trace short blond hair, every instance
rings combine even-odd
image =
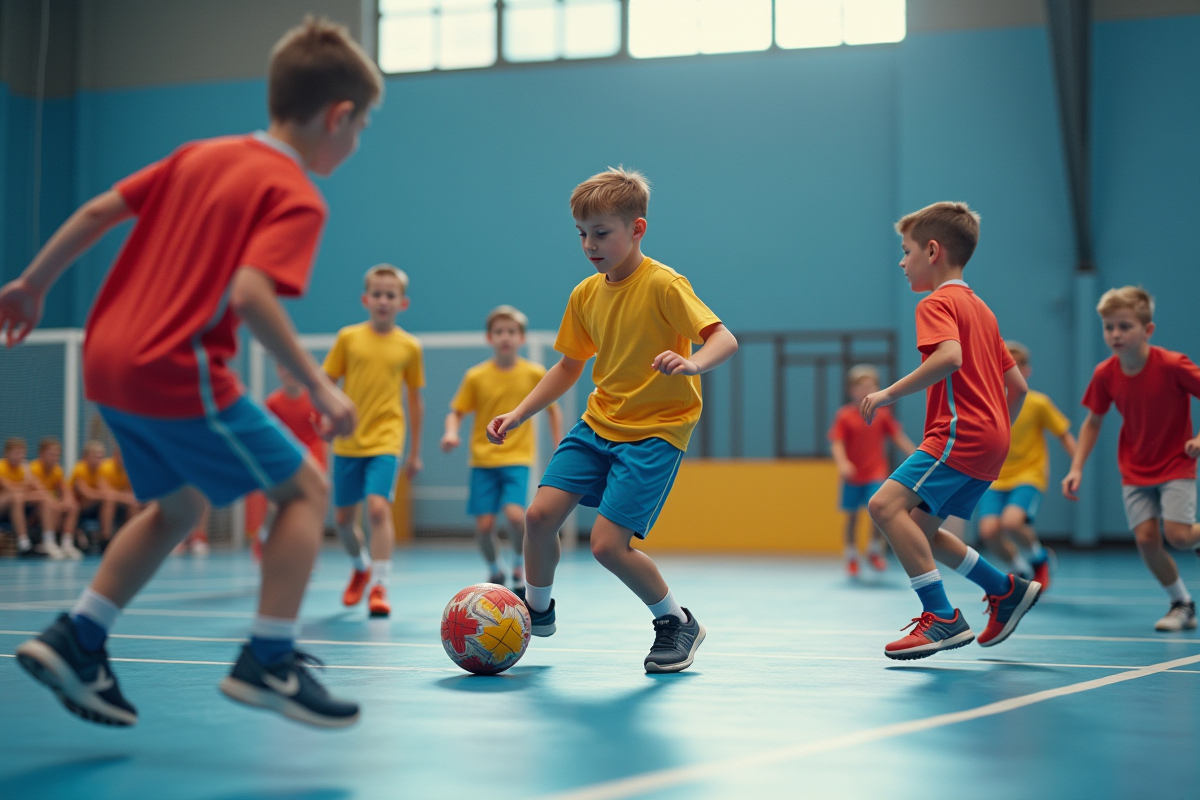
[[[492,310],[487,316],[486,320],[485,331],[489,333],[495,321],[503,319],[507,319],[511,320],[517,324],[522,334],[526,333],[528,326],[528,319],[526,315],[511,305],[500,305]]]
[[[1021,343],[1013,340],[1006,340],[1004,344],[1018,366],[1027,366],[1031,360],[1031,356],[1029,348]]]
[[[369,290],[369,282],[371,278],[381,276],[389,276],[394,278],[399,282],[402,294],[407,294],[409,283],[409,279],[406,273],[402,270],[390,264],[383,263],[374,266],[367,270],[364,276],[363,285],[364,291]]]
[[[642,172],[619,166],[609,168],[604,172],[594,175],[577,186],[571,194],[570,207],[574,219],[581,220],[604,214],[615,214],[628,223],[647,215],[650,192],[650,184]]]
[[[4,447],[4,455],[6,455],[15,449],[27,449],[25,438],[19,437],[10,437],[5,440]]]
[[[878,369],[874,366],[869,364],[860,364],[851,368],[847,373],[847,386],[853,386],[865,379],[870,379],[874,381],[877,386],[881,383]]]
[[[950,265],[964,267],[972,256],[980,236],[980,215],[970,209],[965,202],[938,202],[904,216],[895,225],[896,231],[903,236],[907,235],[922,248],[935,239],[946,252]]]
[[[102,457],[106,452],[106,448],[103,442],[99,440],[94,439],[86,442],[82,449],[83,454],[86,455],[91,452],[98,452]]]
[[[56,437],[48,436],[43,438],[39,441],[38,450],[39,455],[45,452],[48,448],[57,447],[61,450],[61,443]]]
[[[1132,311],[1143,325],[1150,324],[1153,320],[1155,302],[1153,296],[1141,286],[1128,285],[1123,287],[1110,289],[1102,295],[1096,308],[1098,314],[1103,317],[1122,309],[1128,309]]]

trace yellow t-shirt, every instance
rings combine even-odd
[[[86,461],[82,460],[74,465],[70,477],[69,483],[73,486],[80,482],[82,482],[93,489],[99,489],[100,466],[93,471],[89,468]]]
[[[104,479],[110,489],[117,491],[130,491],[130,486],[129,479],[122,465],[117,464],[114,459],[108,458],[102,462],[97,471],[98,477]]]
[[[344,377],[344,391],[356,405],[359,423],[353,435],[335,439],[333,450],[336,455],[362,457],[387,454],[400,455],[403,451],[405,432],[405,417],[401,399],[402,384],[417,388],[425,386],[421,345],[416,338],[398,327],[386,334],[378,334],[366,322],[340,329],[334,345],[326,357],[323,369],[334,381]]]
[[[7,459],[0,457],[0,479],[14,483],[24,484],[27,480],[26,467],[25,463],[23,462],[14,467],[9,462]]]
[[[655,357],[668,349],[690,358],[693,343],[702,344],[701,330],[721,321],[695,294],[687,279],[673,270],[647,257],[631,276],[613,284],[602,273],[587,278],[573,290],[554,348],[570,358],[581,360],[596,356],[592,375],[596,388],[589,396],[583,419],[598,435],[611,441],[628,442],[654,437],[663,439],[685,451],[691,434],[700,416],[702,405],[700,376],[666,376],[650,367]]]
[[[30,464],[30,471],[34,477],[45,490],[59,495],[62,491],[64,474],[61,465],[56,464],[48,471],[41,460],[36,460]]]
[[[488,424],[497,416],[512,410],[528,395],[546,373],[546,368],[519,357],[511,369],[501,369],[491,359],[468,369],[450,407],[461,414],[474,413],[470,448],[470,466],[486,468],[520,465],[532,465],[535,456],[536,436],[532,420],[511,432],[503,445],[497,446],[490,443],[486,434]]]
[[[991,486],[998,491],[1009,491],[1019,485],[1033,485],[1043,492],[1047,489],[1049,473],[1049,453],[1044,434],[1048,432],[1058,438],[1069,430],[1070,422],[1056,407],[1051,399],[1043,393],[1030,390],[1027,395],[1020,413],[1012,426],[1010,448],[998,479]]]

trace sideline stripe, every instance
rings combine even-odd
[[[878,727],[839,736],[777,748],[747,756],[712,763],[677,767],[615,780],[550,795],[538,795],[539,800],[617,800],[721,777],[733,773],[748,771],[814,755],[831,752],[1001,714],[1056,698],[1084,692],[1168,671],[1176,667],[1200,663],[1200,655],[1165,662],[1096,679],[1020,696],[961,711]]]
[[[461,670],[450,667],[442,668],[431,668],[382,665],[378,666],[362,665],[339,665],[323,664],[323,669],[400,672],[422,672],[466,674]],[[182,660],[127,658],[117,658],[113,657],[108,660],[114,662],[177,665],[196,665],[229,667],[235,664],[230,661]],[[0,653],[0,657],[9,658],[16,658],[15,654]]]

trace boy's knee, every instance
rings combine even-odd
[[[1000,525],[1004,530],[1013,531],[1019,530],[1025,525],[1027,518],[1024,510],[1017,508],[1011,507],[1004,510],[1000,518]]]
[[[369,495],[367,501],[367,512],[373,526],[377,526],[391,516],[391,505],[386,498],[378,495]]]
[[[985,544],[991,544],[997,539],[1000,528],[998,518],[994,517],[987,517],[980,520],[978,526],[978,534],[981,541]]]
[[[1162,548],[1162,538],[1158,526],[1157,520],[1151,520],[1137,526],[1134,530],[1134,536],[1135,542],[1139,550],[1150,550]]]
[[[509,525],[518,531],[525,523],[525,510],[518,506],[510,505],[504,509],[505,518]]]
[[[476,523],[475,528],[477,536],[482,537],[488,537],[493,531],[495,520],[494,515],[481,515],[476,518]]]
[[[617,562],[625,550],[630,549],[628,544],[615,539],[593,536],[591,540],[591,552],[598,562],[607,567]]]
[[[529,533],[533,536],[538,536],[557,533],[557,531],[547,531],[553,524],[552,514],[549,509],[535,501],[527,510],[525,516],[526,525]]]
[[[883,489],[873,495],[868,502],[867,507],[868,513],[874,522],[878,523],[882,520],[888,519],[894,515],[897,510],[903,510],[902,506],[896,502]]]
[[[1163,529],[1163,535],[1169,545],[1174,548],[1180,550],[1187,550],[1192,548],[1195,544],[1192,525],[1178,522],[1164,522]]]

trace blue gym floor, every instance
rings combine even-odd
[[[709,630],[692,669],[674,676],[646,676],[641,663],[653,637],[647,610],[583,550],[566,556],[557,580],[559,632],[552,639],[534,639],[524,659],[506,675],[471,677],[450,664],[437,631],[442,609],[455,590],[484,577],[479,557],[467,547],[418,547],[397,552],[392,621],[366,621],[364,609],[345,610],[339,602],[349,563],[335,550],[324,551],[303,611],[303,647],[327,661],[326,682],[364,707],[361,724],[343,732],[316,731],[228,702],[216,689],[252,617],[257,571],[246,554],[171,559],[121,621],[110,647],[125,694],[138,706],[142,721],[133,729],[106,729],[75,719],[19,669],[11,656],[17,644],[71,604],[96,564],[0,561],[0,799],[202,798],[206,800],[389,798],[940,798],[1180,798],[1200,795],[1200,637],[1152,631],[1169,603],[1132,550],[1063,554],[1055,585],[1008,642],[988,651],[975,645],[917,662],[891,663],[880,652],[919,607],[898,567],[878,581],[849,582],[836,561],[705,557],[659,559],[670,585]],[[978,633],[984,623],[979,590],[951,573],[948,589]],[[1179,557],[1184,576],[1200,589],[1195,557]]]

